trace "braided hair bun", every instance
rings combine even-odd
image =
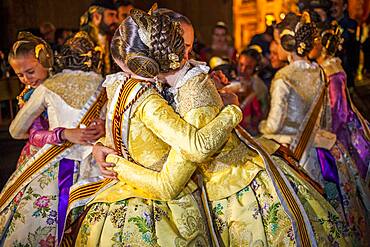
[[[8,58],[9,62],[12,59],[29,54],[33,54],[40,63],[44,68],[51,69],[54,63],[54,59],[53,52],[49,44],[41,38],[36,36],[29,32],[20,32],[17,37],[16,41],[13,45],[10,51]]]
[[[172,21],[168,15],[159,13],[153,13],[150,15],[138,9],[134,9],[130,11],[130,16],[125,19],[117,30],[112,40],[111,47],[111,52],[112,56],[116,62],[123,69],[122,64],[126,65],[132,72],[146,78],[153,78],[160,73],[166,73],[172,70],[179,68],[185,53],[185,48],[184,41],[182,37],[182,30],[179,23]]]
[[[325,49],[328,55],[335,56],[336,52],[341,49],[341,46],[343,41],[342,34],[342,30],[336,21],[333,22],[323,27],[321,31],[321,43],[322,45]]]
[[[299,16],[291,12],[289,12],[285,17],[276,27],[280,34],[280,38],[282,46],[285,50],[289,52],[293,52],[295,49],[295,43],[296,45],[295,38],[295,34],[294,32],[296,27],[300,20]]]
[[[297,22],[297,19],[292,18],[291,23],[286,22],[285,28],[279,27],[283,29],[280,34],[281,42],[284,49],[289,52],[295,52],[298,56],[303,57],[307,56],[309,52],[313,49],[314,45],[314,41],[317,35],[316,25],[310,20],[310,16],[308,12],[304,12],[299,22]],[[292,23],[296,25],[292,29]]]
[[[168,15],[164,14],[157,14],[153,16],[153,25],[151,35],[151,43],[150,56],[158,63],[160,68],[160,72],[168,72],[178,68],[184,56],[185,48],[184,41],[182,35],[182,30],[179,23],[172,21]]]
[[[94,44],[86,33],[80,31],[73,37],[67,40],[62,49],[60,54],[58,54],[56,61],[59,70],[68,69],[74,70],[91,71],[100,72],[101,56],[101,51],[96,48]]]
[[[295,43],[296,41],[295,48],[295,52],[296,52],[298,56],[303,57],[307,56],[309,52],[313,49],[314,45],[314,41],[317,35],[317,32],[316,27],[314,23],[305,23],[301,25],[300,25],[297,30],[295,36]]]

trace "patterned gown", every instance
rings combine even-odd
[[[58,239],[63,231],[64,218],[68,199],[69,186],[77,180],[79,176],[83,176],[83,171],[89,171],[84,175],[90,176],[99,171],[90,168],[91,160],[91,146],[83,146],[77,145],[69,146],[59,155],[55,154],[56,146],[47,144],[39,150],[13,173],[0,194],[0,246],[58,246]],[[101,88],[102,77],[96,73],[66,70],[48,79],[34,91],[33,95],[17,114],[10,127],[11,135],[18,139],[26,139],[28,135],[28,130],[34,121],[42,112],[47,111],[51,130],[58,127],[73,128],[78,127],[79,121],[89,110]]]
[[[352,233],[356,244],[368,245],[369,240],[364,230],[369,223],[367,217],[369,210],[369,192],[359,176],[357,169],[347,150],[335,136],[327,131],[331,131],[330,125],[331,113],[329,105],[324,102],[319,118],[309,138],[308,144],[299,163],[300,167],[315,181],[321,185],[328,200],[346,222]],[[313,107],[317,101],[324,84],[324,74],[317,64],[302,60],[293,62],[279,71],[271,83],[271,107],[268,118],[260,123],[260,130],[267,138],[272,139],[283,145],[294,147],[302,136],[303,131],[312,113]],[[336,125],[335,119],[331,122]]]
[[[291,221],[279,199],[276,188],[265,169],[264,162],[259,154],[243,143],[236,135],[232,134],[224,146],[214,157],[200,163],[199,169],[204,178],[205,187],[211,204],[211,210],[214,217],[214,224],[217,234],[225,246],[295,246],[296,241]],[[293,186],[297,197],[309,218],[308,225],[313,228],[312,240],[321,246],[327,246],[333,243],[340,246],[347,246],[351,240],[350,233],[341,218],[324,198],[302,179],[280,159],[274,157]],[[208,68],[200,65],[185,69],[182,78],[171,91],[174,95],[176,111],[188,122],[200,129],[212,120],[222,108],[222,102],[213,83],[207,76]],[[185,171],[191,172],[195,170],[184,170],[190,164],[180,159],[171,160],[175,147],[170,153],[162,171],[151,171],[143,168],[117,155],[109,155],[106,160],[116,164],[115,170],[119,175],[121,181],[143,190],[150,188],[151,193],[155,193],[161,196],[168,196],[164,192],[174,188]],[[146,187],[142,181],[150,181],[151,187]],[[188,155],[183,158],[192,158]],[[148,164],[139,162],[144,166]]]
[[[141,168],[146,171],[157,172],[167,165],[163,163],[168,159],[177,164],[175,171],[180,175],[175,178],[176,181],[171,188],[159,190],[156,185],[159,178],[141,180],[141,187],[132,186],[123,180],[96,194],[92,201],[88,204],[87,212],[78,231],[75,246],[210,246],[207,227],[203,211],[199,203],[200,198],[197,186],[190,178],[196,167],[193,161],[199,161],[211,155],[222,146],[235,126],[240,122],[242,116],[239,108],[232,106],[225,107],[213,122],[199,130],[184,121],[150,85],[140,97],[135,97],[136,89],[144,88],[147,83],[134,79],[126,80],[123,72],[108,76],[104,84],[107,88],[108,98],[108,106],[106,122],[106,137],[102,142],[109,147],[119,149],[125,147],[129,156],[133,161],[144,165],[147,169]],[[116,110],[123,106],[133,106],[119,123],[123,125],[118,128],[114,127]],[[122,132],[122,141],[118,147],[114,145],[117,137],[113,138],[115,131]],[[178,152],[169,152],[172,145]],[[192,161],[182,158],[183,156],[192,157]],[[123,95],[129,95],[122,103]],[[188,163],[184,167],[184,159]],[[131,88],[134,91],[125,91]],[[131,104],[127,102],[136,102]]]

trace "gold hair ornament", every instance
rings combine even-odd
[[[309,13],[310,12],[305,11],[302,13],[302,17],[301,17],[303,21],[303,23],[307,24],[310,23],[311,23],[311,17]]]
[[[342,50],[342,44],[344,40],[341,36],[342,36],[343,30],[336,21],[332,21],[331,25],[332,27],[333,28],[324,31],[321,35],[321,37],[323,37],[327,34],[331,34],[334,37],[338,38],[339,42],[338,43],[338,49],[339,51]],[[329,49],[330,45],[330,44],[333,40],[333,38],[329,38],[325,46],[326,49]]]
[[[87,65],[87,66],[89,69],[92,65],[92,63],[91,59],[90,59],[82,64]]]
[[[45,49],[45,45],[43,44],[38,44],[35,48],[35,56],[38,60],[40,53],[40,51],[43,49]],[[47,56],[48,58],[48,55]]]
[[[174,53],[170,53],[168,56],[168,59],[171,61],[170,66],[171,69],[174,70],[180,67],[179,57],[178,55]]]
[[[290,35],[294,37],[295,35],[295,34],[292,30],[286,29],[285,29],[281,32],[280,37],[280,38],[286,35]]]
[[[156,11],[158,8],[158,4],[156,3],[154,3],[151,8],[148,12],[148,15],[152,15],[154,11]]]
[[[91,58],[92,56],[92,51],[91,50],[86,53],[80,54],[79,56],[83,57],[87,57]]]
[[[129,53],[126,58],[126,63],[128,67],[134,74],[147,78],[153,78],[158,75],[159,71],[160,71],[159,64],[153,59],[143,54],[137,53]]]
[[[261,46],[257,45],[252,45],[248,48],[256,51],[260,54],[262,54],[263,50],[262,50]]]
[[[306,44],[304,42],[300,42],[298,48],[297,49],[297,53],[301,55],[303,55],[304,52],[306,48]]]

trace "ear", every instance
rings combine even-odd
[[[101,23],[103,16],[103,15],[96,12],[95,11],[92,15],[92,21],[95,26],[97,26]]]

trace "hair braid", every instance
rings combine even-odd
[[[166,72],[170,71],[170,67],[171,61],[169,58],[169,54],[176,54],[179,58],[180,62],[183,58],[185,49],[184,42],[182,36],[181,30],[178,25],[179,23],[172,21],[168,15],[162,14],[164,15],[153,15],[153,23],[151,35],[151,42],[150,57],[157,61],[160,67],[161,72]]]
[[[94,45],[91,40],[86,37],[80,37],[74,37],[68,40],[64,45],[61,52],[57,57],[57,65],[59,70],[66,69],[88,71],[92,71],[99,72],[100,56],[100,52],[94,50]]]
[[[307,55],[313,49],[314,45],[314,41],[317,35],[317,31],[316,27],[314,23],[305,23],[298,27],[298,28],[295,35],[295,48],[297,55],[303,57]]]

